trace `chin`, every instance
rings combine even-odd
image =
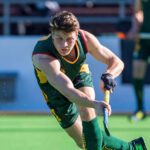
[[[64,53],[66,54],[62,53],[61,52],[61,56],[66,56],[70,54],[68,53]]]
[[[64,56],[68,55],[68,53],[60,52],[58,53],[62,56]]]
[[[66,56],[70,54],[71,50],[70,51],[65,53],[66,52],[59,53],[63,56]]]

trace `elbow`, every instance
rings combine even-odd
[[[114,59],[117,69],[118,67],[118,72],[122,73],[121,72],[123,71],[124,67],[124,62],[119,58],[115,59],[117,58]]]
[[[124,68],[124,62],[120,60],[119,64],[120,66],[120,72],[122,72]]]
[[[121,59],[117,57],[113,57],[110,62],[116,66],[118,69],[119,67],[120,72],[122,72],[124,68],[124,63]]]
[[[123,71],[124,67],[124,63],[121,59],[117,57],[118,58],[114,57],[113,61],[117,69],[119,74]]]

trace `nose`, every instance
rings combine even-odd
[[[64,41],[63,44],[64,47],[68,47],[68,42],[66,41]]]

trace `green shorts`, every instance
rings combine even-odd
[[[136,40],[135,50],[133,54],[134,59],[138,59],[145,60],[147,61],[150,56],[150,40],[148,39],[142,39],[137,41]]]
[[[60,92],[53,88],[54,89],[49,91],[51,92],[49,94],[47,103],[49,107],[50,108],[52,113],[55,117],[59,123],[62,128],[67,128],[73,125],[77,118],[79,113],[78,112],[76,105],[68,100],[65,96],[63,96]],[[85,87],[93,87],[93,83],[91,73],[87,73],[83,72],[77,75],[73,81],[74,86],[78,89],[78,88]]]

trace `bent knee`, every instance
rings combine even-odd
[[[141,60],[142,61],[137,60],[139,61],[134,61],[133,66],[133,77],[136,78],[140,79],[145,77],[145,75],[147,67],[147,63],[146,62]]]
[[[81,119],[85,121],[89,121],[94,118],[95,118],[96,114],[95,109],[91,108],[82,107],[81,109],[80,107],[80,113]]]

